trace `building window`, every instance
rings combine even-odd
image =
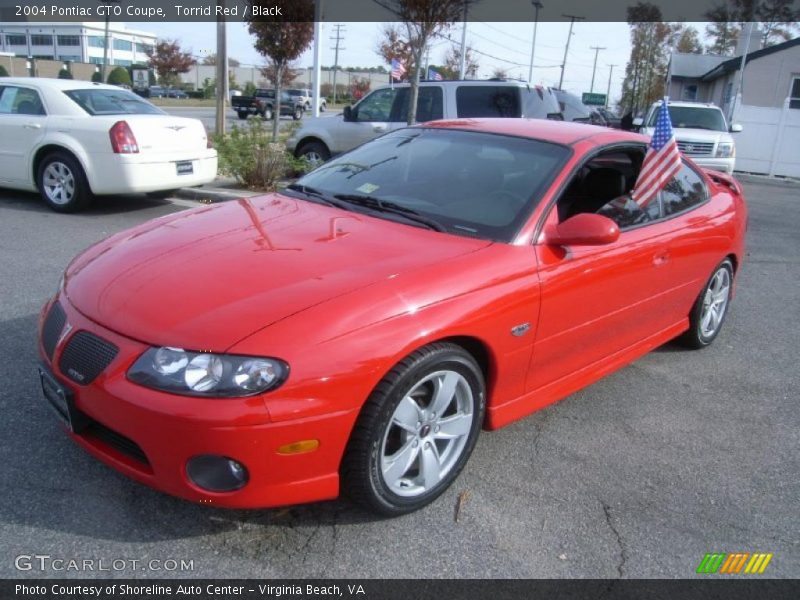
[[[118,39],[113,39],[113,48],[116,50],[127,51],[131,51],[133,46],[132,42],[126,40]]]
[[[57,42],[59,46],[80,46],[80,39],[78,35],[57,35]]]
[[[31,35],[31,46],[52,46],[53,42],[53,35]]]
[[[46,55],[36,54],[32,56],[33,59],[48,60],[53,60],[55,56],[51,55]]]
[[[100,36],[89,36],[88,41],[89,46],[99,48],[105,48],[105,38]]]
[[[130,66],[133,62],[130,60],[115,59],[113,64],[115,65],[122,66]]]
[[[148,53],[153,51],[153,46],[149,44],[141,43],[136,43],[135,48],[136,46],[136,52],[139,53],[148,54]]]
[[[683,89],[683,99],[689,101],[696,101],[697,97],[698,86],[694,84],[688,85]]]
[[[795,109],[800,109],[800,77],[795,77],[793,80],[791,89],[790,94],[790,100],[789,107]]]
[[[76,55],[65,55],[61,54],[63,55],[59,55],[59,60],[67,62],[80,62],[81,58],[80,56]]]
[[[23,46],[27,46],[27,41],[25,35],[6,35],[6,43],[9,45]]]
[[[102,65],[103,63],[103,57],[99,57],[91,56],[89,57],[89,61],[91,64],[95,64]]]

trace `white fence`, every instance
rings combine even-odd
[[[788,97],[781,108],[772,108],[747,105],[738,105],[733,121],[742,124],[743,131],[734,135],[736,143],[736,170],[777,176],[800,177],[800,109],[790,109]]]

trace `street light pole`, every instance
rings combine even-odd
[[[465,71],[466,67],[466,44],[467,22],[467,18],[468,4],[466,0],[464,2],[464,18],[462,31],[460,64],[459,71],[459,76],[462,80],[466,79],[466,75]]]
[[[216,77],[216,100],[215,133],[218,135],[225,135],[225,117],[227,78],[227,62],[226,23],[224,17],[224,10],[225,0],[217,0],[217,6],[223,8],[218,12],[217,23],[217,32]]]
[[[570,42],[574,23],[577,20],[584,20],[584,17],[572,15],[562,14],[562,16],[570,19],[570,24],[567,42],[566,43],[563,61],[561,67],[561,72],[558,89],[563,89],[563,84],[565,69]]]
[[[590,87],[590,92],[593,92],[593,89],[597,64],[598,55],[600,50],[607,49],[604,47],[591,47],[589,48],[595,50],[595,55],[593,67],[592,77]]]
[[[531,83],[533,79],[533,70],[535,49],[537,33],[537,29],[539,16],[539,10],[544,7],[542,3],[538,0],[532,0],[532,4],[535,10],[535,16],[533,32],[533,36],[530,62],[529,71],[528,82]]]
[[[613,70],[616,65],[610,64],[612,65],[608,65],[610,68],[606,98],[605,108],[607,109],[609,104],[610,90],[612,78]]]
[[[102,83],[106,83],[108,60],[108,51],[110,31],[110,12],[106,6],[105,22],[104,43],[102,74]],[[122,0],[97,0],[100,2],[104,2],[107,4],[117,4]]]

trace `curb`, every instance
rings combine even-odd
[[[755,183],[783,187],[796,187],[800,186],[800,180],[792,178],[787,178],[756,174],[741,172],[734,172],[734,177],[739,181],[747,183]]]
[[[254,192],[247,190],[231,190],[216,188],[211,188],[197,187],[195,188],[181,188],[174,194],[176,197],[198,201],[202,203],[215,203],[262,195],[258,192]]]

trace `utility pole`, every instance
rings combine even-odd
[[[312,102],[313,117],[319,117],[320,109],[321,64],[322,28],[322,0],[316,0],[315,5],[314,39],[313,54],[313,80],[312,91],[313,95]]]
[[[590,88],[590,93],[593,92],[593,89],[597,64],[598,55],[600,50],[607,49],[604,47],[591,47],[589,48],[595,50],[595,56],[594,60],[592,76]]]
[[[537,33],[537,29],[539,17],[539,10],[543,8],[543,4],[538,0],[532,0],[532,4],[535,10],[535,16],[533,34],[530,63],[529,70],[528,83],[532,83],[533,77],[533,70],[535,49]]]
[[[564,77],[565,69],[569,47],[574,23],[577,20],[583,20],[586,18],[584,17],[572,15],[562,14],[563,17],[570,19],[570,24],[568,36],[565,48],[564,56],[563,61],[561,67],[561,72],[558,89],[562,89]]]
[[[465,68],[466,70],[466,39],[467,27],[468,5],[467,0],[464,0],[464,12],[461,43],[461,49],[459,73],[459,78],[463,81],[466,77]]]
[[[613,70],[616,65],[612,64],[608,65],[610,68],[606,98],[605,108],[607,109],[609,105],[610,90],[612,78]]]
[[[333,104],[336,104],[336,81],[338,66],[338,59],[339,51],[346,49],[340,47],[340,44],[343,39],[342,33],[345,28],[345,25],[341,24],[334,25],[335,32],[335,36],[330,38],[331,40],[335,42],[335,46],[331,49],[335,51],[334,58],[333,85]]]
[[[217,23],[217,44],[216,67],[216,98],[215,133],[218,135],[225,135],[225,113],[227,80],[228,76],[227,71],[227,61],[226,24],[224,18],[224,10],[225,0],[217,0],[217,6],[223,8],[218,12]]]

